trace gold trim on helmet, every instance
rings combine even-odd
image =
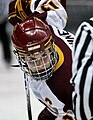
[[[28,48],[27,49],[28,51],[23,50],[16,47],[14,43],[14,46],[19,53],[22,53],[20,52],[24,53],[34,50],[38,49],[42,46],[40,44],[30,47],[29,46],[31,45],[27,45]],[[50,42],[52,38],[52,35],[51,35],[48,41],[46,41],[48,42],[44,44],[44,47],[46,47]],[[15,31],[16,27],[16,25],[14,28]]]
[[[46,41],[48,42],[44,44],[44,46],[48,46],[47,45],[51,40],[52,39],[52,35],[51,35],[48,41]]]
[[[40,47],[40,45],[35,45],[37,46],[30,47],[29,46],[28,51],[32,51],[33,50],[41,48]]]

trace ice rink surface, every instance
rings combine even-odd
[[[12,68],[6,65],[4,61],[3,62],[2,53],[2,48],[0,43],[0,120],[28,120],[27,108],[26,104],[27,106],[26,98],[24,82],[23,74],[21,70],[19,69],[21,68]],[[37,101],[37,100],[31,91],[31,101],[33,120],[37,120],[37,117],[40,112],[44,107],[41,103]],[[12,64],[16,64],[17,62],[15,57],[13,54]]]

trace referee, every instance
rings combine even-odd
[[[93,120],[93,18],[89,19],[91,20],[81,23],[81,24],[78,29],[75,36],[76,38],[74,39],[76,39],[73,46],[73,51],[72,55],[73,59],[72,70],[72,78],[70,82],[71,82],[74,87],[73,98],[72,96],[73,102],[73,107],[75,114],[76,120]]]

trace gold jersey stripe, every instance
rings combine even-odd
[[[55,48],[58,54],[59,58],[59,60],[55,67],[54,71],[55,71],[63,64],[64,60],[64,55],[60,48],[56,45],[55,44]]]

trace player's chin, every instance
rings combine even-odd
[[[38,81],[39,80],[48,80],[53,74],[53,69],[54,68],[50,67],[48,68],[45,70],[46,69],[39,70],[36,72],[31,71],[31,75],[34,79]]]

